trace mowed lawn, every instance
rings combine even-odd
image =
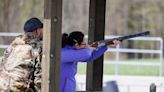
[[[159,68],[161,67],[157,66],[147,66],[131,65],[117,65],[119,66],[118,70],[118,74],[121,75],[131,75],[146,76],[159,76]],[[104,75],[114,75],[115,73],[115,65],[108,64],[104,64]],[[79,63],[78,66],[78,74],[86,74],[86,63]],[[142,59],[140,60],[132,60],[134,61],[128,60],[130,62],[136,61],[143,62],[158,62],[160,61],[156,59],[152,60],[154,59],[149,60],[151,59]],[[164,68],[162,70],[163,71],[162,75],[164,76]],[[163,67],[164,67],[164,63],[163,62]]]

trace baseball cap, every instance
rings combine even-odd
[[[39,28],[43,28],[43,24],[38,18],[34,17],[32,18],[31,18],[25,22],[24,27],[24,31],[27,32],[32,32],[38,29]]]

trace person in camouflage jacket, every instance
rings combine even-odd
[[[25,34],[17,37],[15,39],[7,49],[5,50],[4,55],[0,62],[0,92],[40,92],[41,88],[41,67],[42,49],[42,39],[43,23],[37,18],[32,18],[27,21],[26,22],[24,26]]]

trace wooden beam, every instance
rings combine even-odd
[[[42,79],[41,92],[60,92],[60,62],[61,44],[61,39],[62,21],[62,0],[44,0],[45,5],[44,6],[44,24],[43,41],[43,50],[42,67]]]
[[[90,0],[89,15],[89,42],[91,42],[104,39],[105,23],[105,18],[106,4],[106,0]],[[103,56],[102,56],[93,62],[89,62],[87,65],[87,78],[86,82],[87,84],[86,88],[87,92],[103,91],[102,90],[103,73]]]

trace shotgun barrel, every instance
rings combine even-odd
[[[96,47],[103,46],[107,44],[110,45],[108,44],[113,44],[113,41],[116,40],[122,41],[132,38],[143,36],[149,35],[150,33],[150,31],[147,31],[143,32],[135,34],[124,36],[119,37],[110,39],[103,40],[97,41],[92,43],[91,46]]]

